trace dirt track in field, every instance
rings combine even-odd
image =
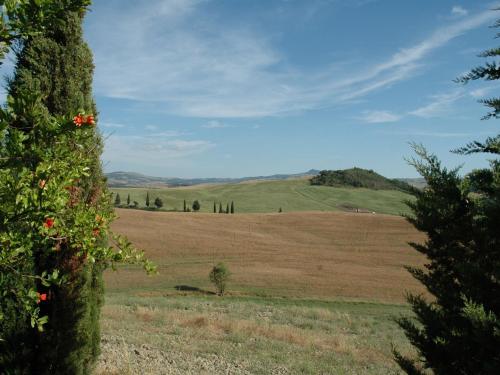
[[[262,294],[275,296],[325,298],[344,298],[391,302],[404,302],[404,291],[423,291],[419,285],[402,266],[407,265],[421,265],[424,259],[406,244],[411,241],[422,242],[425,238],[401,217],[387,215],[334,212],[310,212],[271,214],[235,214],[173,213],[118,209],[119,218],[113,225],[114,232],[126,235],[136,246],[145,250],[150,258],[159,265],[160,275],[149,278],[137,269],[125,269],[115,273],[108,272],[106,276],[108,290],[132,289],[146,293],[174,293],[176,286],[192,287],[207,291],[213,290],[207,276],[211,266],[218,261],[226,262],[233,274],[229,290],[234,294]]]

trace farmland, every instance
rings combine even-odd
[[[409,212],[403,201],[411,196],[396,190],[376,190],[361,188],[344,187],[312,186],[307,179],[292,179],[277,181],[254,181],[236,184],[202,185],[178,188],[113,188],[112,192],[120,194],[122,203],[126,202],[127,195],[130,194],[131,202],[137,201],[140,207],[144,207],[147,191],[151,198],[151,206],[156,197],[162,198],[165,210],[182,210],[184,199],[189,205],[195,200],[199,200],[201,204],[201,212],[213,212],[213,204],[222,203],[224,210],[227,203],[234,201],[237,213],[264,213],[277,212],[281,207],[284,212],[299,211],[325,211],[352,210],[358,208],[381,213],[396,215]]]
[[[385,374],[398,370],[391,359],[391,343],[410,351],[405,338],[394,322],[393,317],[410,313],[404,302],[404,291],[421,292],[421,288],[404,269],[403,265],[422,265],[422,258],[407,245],[407,241],[420,241],[424,238],[399,216],[338,212],[298,212],[294,213],[218,215],[203,213],[173,213],[118,209],[119,218],[114,225],[115,232],[126,234],[135,245],[144,249],[159,268],[159,276],[148,277],[135,267],[124,267],[106,274],[107,300],[103,313],[103,347],[105,362],[100,362],[99,373],[181,373],[288,374],[341,374],[350,373]],[[216,297],[208,279],[209,268],[218,261],[224,261],[233,274],[226,297]]]

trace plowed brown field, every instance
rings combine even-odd
[[[422,242],[425,238],[401,217],[388,215],[333,212],[310,212],[271,214],[240,214],[234,215],[195,213],[173,213],[118,209],[119,218],[113,225],[114,231],[126,235],[136,246],[145,250],[150,258],[157,264],[160,272],[158,276],[148,277],[138,268],[122,268],[117,273],[107,272],[106,277],[108,291],[129,290],[137,293],[164,294],[180,293],[175,289],[188,290],[199,289],[201,293],[213,290],[208,280],[208,274],[212,265],[220,261],[226,262],[233,274],[229,288],[230,293],[236,295],[261,295],[329,299],[343,298],[389,302],[403,302],[405,291],[422,291],[421,286],[404,270],[404,265],[417,266],[423,264],[423,258],[406,243],[410,241]]]

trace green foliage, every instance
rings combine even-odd
[[[161,198],[157,197],[154,202],[155,205],[159,210],[162,206],[163,208],[163,202]]]
[[[150,204],[150,201],[149,192],[147,192],[145,204],[147,205],[145,206],[149,208]]]
[[[183,203],[183,212],[187,212],[187,207],[186,200],[184,200]]]
[[[219,206],[219,212],[218,210],[219,214],[222,213],[223,213],[222,204],[220,201]]]
[[[130,194],[128,194],[127,197],[127,206],[130,206],[131,201],[130,196]]]
[[[12,21],[12,37],[16,28],[21,39],[15,75],[9,83],[7,105],[0,110],[0,335],[0,368],[7,373],[66,374],[81,374],[90,373],[99,353],[99,316],[103,298],[102,270],[119,262],[138,262],[151,271],[151,264],[125,240],[115,237],[116,247],[107,246],[109,225],[114,217],[99,161],[102,145],[93,116],[96,112],[91,90],[93,69],[91,52],[82,39],[81,24],[88,1],[69,0],[47,1],[11,1],[3,11],[12,12],[2,19],[3,23]],[[36,23],[30,18],[38,15],[41,21],[36,32],[31,32]]]
[[[216,203],[214,201],[213,208],[213,213],[217,213]]]
[[[230,213],[233,214],[235,213],[234,207],[234,203],[232,200],[231,204]]]
[[[120,194],[118,193],[117,193],[115,198],[114,205],[116,206],[120,206],[121,202]]]
[[[394,179],[389,179],[382,176],[371,170],[367,170],[359,168],[354,168],[350,169],[331,171],[324,170],[310,180],[312,185],[337,186],[350,186],[358,188],[396,190],[411,193],[414,189],[407,183]]]
[[[215,285],[218,295],[223,296],[226,290],[227,285],[227,281],[228,281],[231,274],[227,266],[223,263],[219,263],[215,266],[214,266],[210,272],[209,277],[210,281]]]
[[[229,214],[229,203],[227,203],[225,213],[228,214]]]
[[[192,210],[196,212],[200,210],[201,206],[198,200],[195,200],[192,205]]]
[[[434,297],[430,302],[420,295],[410,295],[408,299],[417,319],[403,318],[398,321],[410,341],[416,348],[419,355],[417,359],[408,358],[395,351],[395,359],[408,374],[424,374],[428,368],[437,375],[453,374],[496,375],[500,366],[500,163],[499,135],[484,142],[473,142],[456,152],[463,154],[483,152],[495,155],[496,159],[490,160],[489,167],[474,171],[463,177],[458,176],[458,169],[448,170],[442,167],[436,156],[430,154],[421,146],[413,146],[420,159],[410,161],[429,184],[424,190],[415,192],[416,200],[409,203],[414,215],[409,220],[417,229],[427,234],[426,244],[411,244],[429,259],[424,269],[408,268],[412,275],[423,284]],[[487,63],[484,67],[476,68],[457,81],[465,82],[481,78],[489,80],[500,78],[500,67],[495,63]],[[494,110],[485,118],[499,118],[500,107],[492,100],[485,103]],[[485,51],[484,56],[500,56],[500,49]]]

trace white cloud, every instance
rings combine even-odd
[[[393,113],[388,111],[383,111],[377,110],[379,111],[365,111],[361,117],[358,119],[367,123],[381,123],[396,122],[402,118],[402,116]]]
[[[260,117],[294,113],[354,100],[414,76],[425,62],[424,58],[453,39],[468,31],[495,19],[497,15],[489,10],[459,20],[435,30],[428,38],[413,46],[400,50],[385,60],[368,67],[338,71],[326,68],[314,74],[297,68],[274,45],[265,32],[249,24],[220,23],[209,17],[201,17],[205,2],[197,0],[151,0],[139,7],[123,5],[122,1],[110,0],[99,4],[99,12],[91,13],[88,31],[96,57],[95,90],[97,95],[153,103],[156,109],[177,115],[210,118]]]
[[[441,117],[449,114],[452,109],[452,104],[461,98],[463,98],[465,94],[463,90],[457,90],[451,93],[441,94],[431,96],[432,101],[428,104],[408,113],[418,117],[426,118]]]
[[[453,6],[451,12],[452,15],[457,16],[464,16],[468,15],[468,11],[466,9],[461,6]]]
[[[117,164],[134,166],[138,165],[143,166],[145,161],[149,167],[156,167],[175,166],[178,162],[206,152],[216,146],[212,142],[204,140],[193,140],[171,139],[154,138],[137,136],[121,136],[113,135],[105,140],[105,146],[102,160],[106,163],[113,165]]]
[[[226,128],[230,126],[228,125],[216,120],[211,120],[206,124],[202,125],[203,128],[212,129]]]

